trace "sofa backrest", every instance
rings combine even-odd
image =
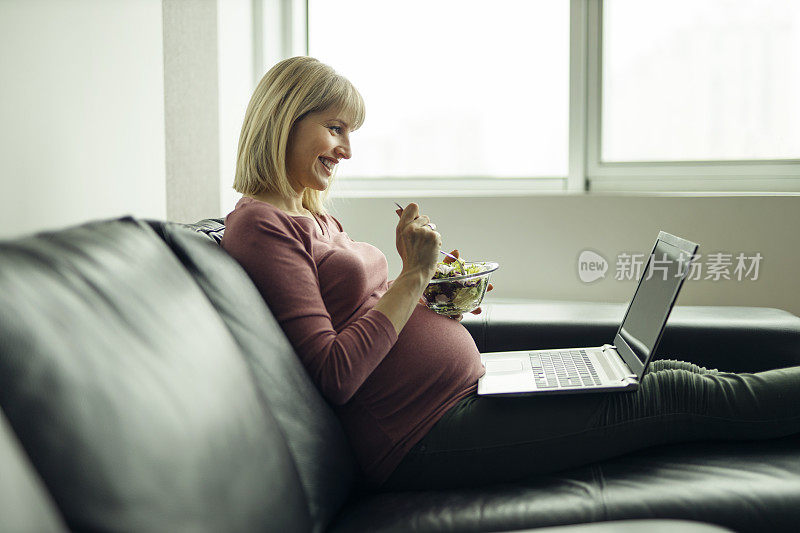
[[[255,286],[240,265],[217,245],[224,229],[220,221],[204,221],[190,230],[178,224],[151,222],[152,226],[162,237],[195,279],[226,324],[252,368],[256,381],[283,431],[298,469],[308,500],[315,532],[324,530],[349,496],[353,486],[355,465],[351,450],[341,426],[332,409],[319,393]]]
[[[149,227],[130,218],[89,224],[58,232],[0,243],[0,406],[35,469],[71,530],[173,531],[311,531],[307,502],[292,458],[281,431],[254,382],[252,372],[229,328],[187,271]]]

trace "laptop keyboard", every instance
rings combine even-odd
[[[530,359],[533,369],[534,379],[536,387],[541,389],[561,387],[590,386],[602,385],[600,379],[585,350],[566,350],[531,354]]]

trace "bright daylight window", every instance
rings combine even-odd
[[[352,136],[354,157],[339,172],[340,178],[355,177],[452,177],[566,177],[568,170],[569,32],[569,1],[559,0],[407,0],[399,3],[368,0],[308,0],[309,55],[327,63],[351,80],[363,95],[368,110],[365,125]]]
[[[603,4],[602,129],[601,160],[605,162],[643,161],[789,159],[800,157],[800,2],[781,0],[718,0],[710,3],[693,0],[606,0]]]

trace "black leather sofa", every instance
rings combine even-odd
[[[697,443],[648,449],[596,465],[507,484],[446,491],[370,492],[359,487],[348,443],[328,404],[318,394],[248,276],[215,243],[224,228],[215,220],[191,226],[125,218],[99,222],[0,243],[0,531],[504,531],[539,528],[565,532],[704,531],[795,531],[800,517],[800,436],[766,441]],[[670,320],[663,344],[663,353],[730,370],[744,371],[800,363],[800,318],[775,309],[678,307]],[[485,304],[485,313],[463,321],[482,351],[604,343],[611,338],[624,306],[568,302],[497,301]]]

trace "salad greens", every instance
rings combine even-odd
[[[475,309],[479,306],[488,286],[489,274],[483,276],[479,274],[489,268],[483,263],[469,263],[459,259],[460,267],[451,263],[455,262],[451,258],[447,258],[438,264],[431,282],[423,292],[423,296],[429,308],[440,314],[449,315],[455,315],[467,313]],[[456,279],[465,275],[470,276],[464,279]],[[457,278],[450,281],[445,281],[450,278]]]
[[[441,262],[437,264],[437,269],[432,279],[440,279],[465,275],[476,274],[486,269],[482,265],[473,263],[467,264],[462,260],[459,259],[460,266],[458,266]]]

